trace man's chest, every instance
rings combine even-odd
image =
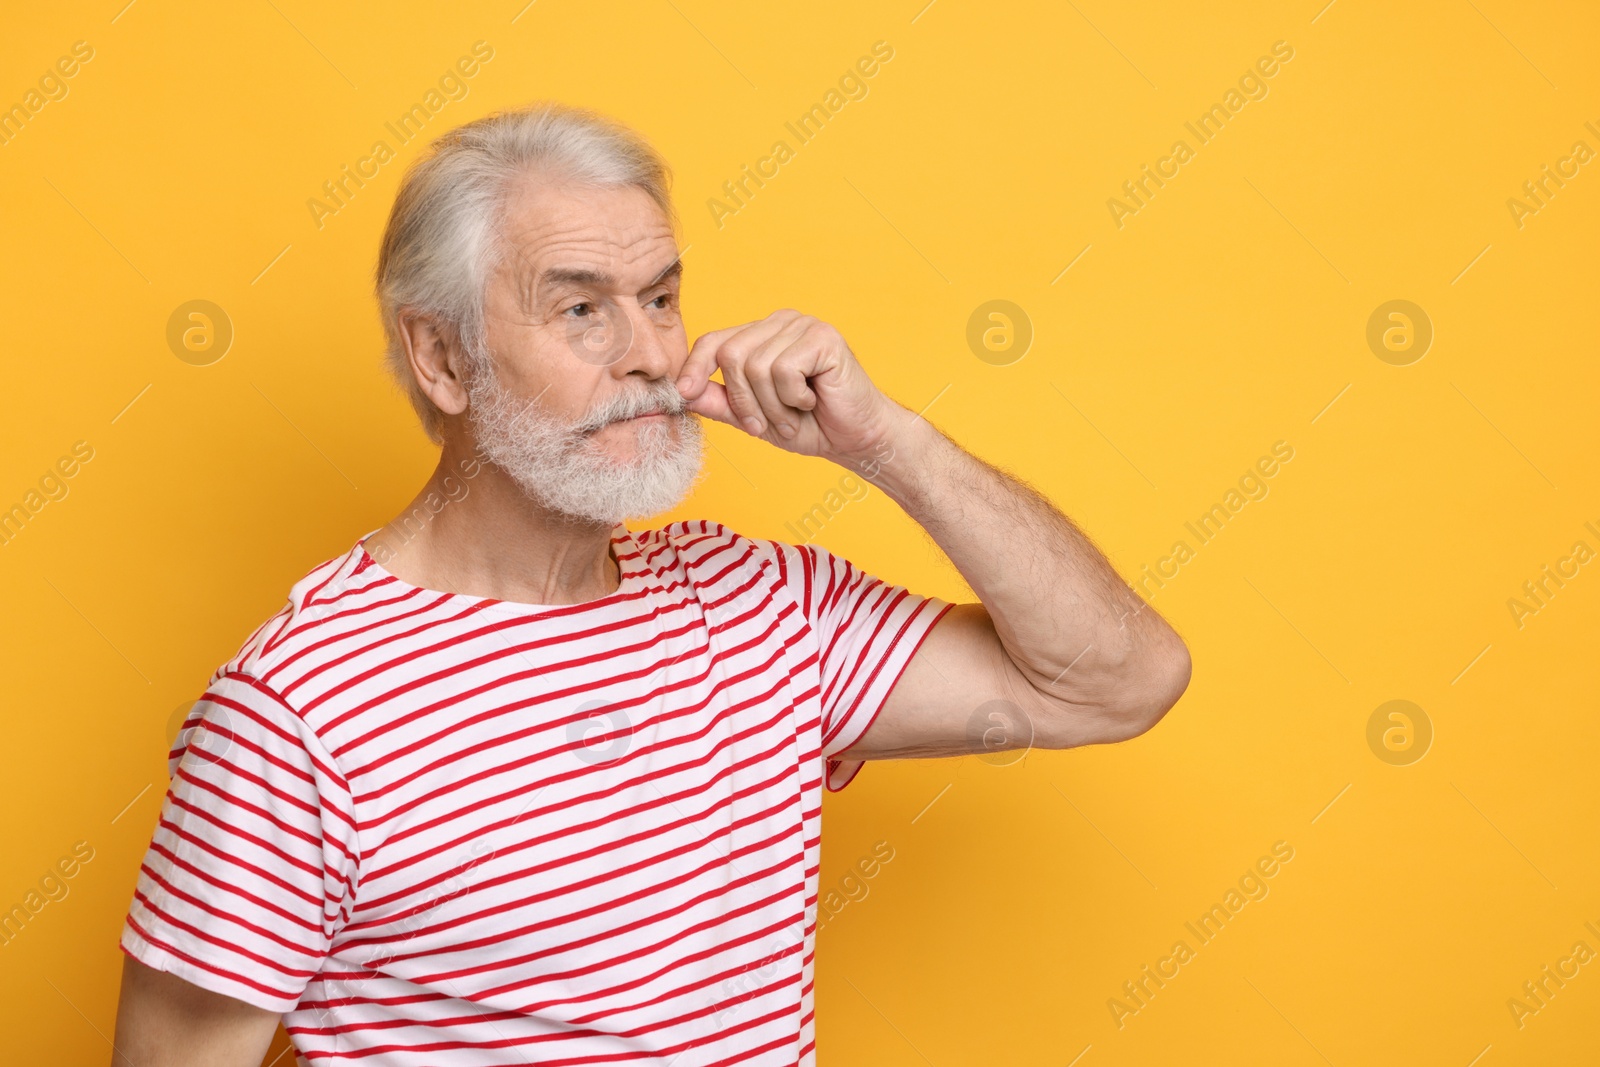
[[[338,954],[411,979],[448,975],[483,994],[561,993],[565,982],[598,967],[638,976],[696,958],[711,966],[730,944],[755,943],[803,910],[809,871],[815,871],[819,795],[815,704],[780,642],[766,635],[698,627],[658,631],[634,651],[590,660],[526,647],[499,658],[499,667],[393,688],[382,709],[386,732],[349,718],[341,750],[355,800],[361,871],[352,914],[335,943]]]

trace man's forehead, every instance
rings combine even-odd
[[[507,237],[515,241],[528,257],[582,251],[628,257],[646,254],[674,238],[670,222],[652,198],[636,187],[610,188],[580,188],[556,186],[518,190],[508,201],[504,217]]]
[[[650,282],[678,258],[676,243],[670,231],[628,242],[561,238],[519,245],[518,272],[526,278],[547,283],[570,282]]]
[[[675,237],[670,224],[657,205],[639,189],[569,191],[559,189],[530,191],[514,198],[507,208],[505,238],[514,252],[507,264],[521,290],[558,284],[651,284],[674,264],[677,254]]]

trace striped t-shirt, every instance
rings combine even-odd
[[[304,1061],[382,1065],[593,1064],[813,1064],[813,973],[823,788],[842,789],[859,768],[830,758],[857,742],[948,603],[883,582],[819,547],[744,537],[713,522],[686,521],[647,531],[612,530],[621,587],[583,605],[539,606],[417,588],[388,573],[362,546],[317,566],[210,681],[170,753],[171,782],[120,941],[128,955],[208,989],[279,1013]]]

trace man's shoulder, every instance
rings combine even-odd
[[[213,681],[227,674],[244,674],[269,685],[275,668],[305,649],[308,642],[328,637],[327,623],[364,602],[371,602],[375,585],[384,585],[384,579],[372,569],[374,562],[357,541],[344,551],[318,563],[293,582],[284,602],[244,640],[231,657],[214,672]]]
[[[630,532],[652,570],[659,571],[670,553],[683,565],[690,581],[705,595],[708,590],[725,592],[741,601],[756,590],[771,589],[792,590],[812,566],[805,547],[773,539],[746,534],[713,520],[695,519],[672,522],[658,528]]]
[[[689,519],[672,522],[657,528],[630,532],[646,557],[669,549],[688,565],[701,567],[713,563],[726,566],[738,561],[757,568],[772,565],[792,565],[798,547],[781,541],[745,534],[722,523],[706,519]]]

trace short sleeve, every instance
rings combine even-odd
[[[171,973],[201,987],[279,1013],[291,1011],[326,959],[332,939],[348,917],[355,889],[357,847],[350,790],[323,745],[299,715],[261,681],[243,674],[221,673],[194,707],[169,758],[170,784],[121,935],[122,951],[152,968]]]
[[[822,754],[827,760],[825,783],[830,792],[842,790],[861,768],[861,761],[841,761],[830,758],[852,746],[867,731],[928,633],[953,604],[935,597],[920,595],[859,570],[848,560],[814,544],[792,545],[777,543],[785,580],[794,591],[818,642],[822,716]]]

